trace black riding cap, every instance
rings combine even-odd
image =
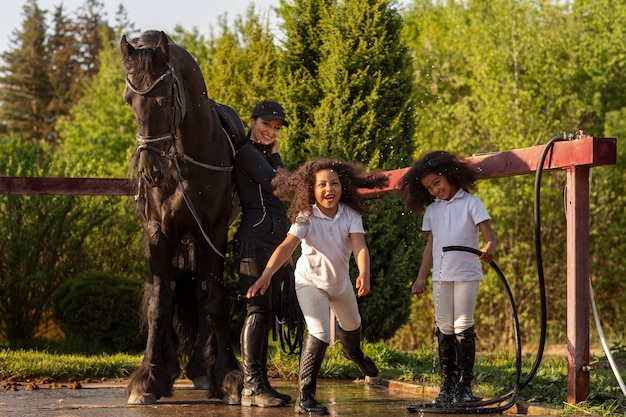
[[[284,108],[280,104],[275,101],[271,100],[265,100],[260,102],[253,108],[251,116],[253,118],[260,117],[264,120],[268,121],[273,120],[282,120],[285,127],[290,126],[286,120]]]

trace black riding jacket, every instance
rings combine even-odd
[[[242,213],[241,222],[235,236],[236,241],[252,241],[257,244],[275,247],[284,240],[290,225],[286,212],[285,205],[274,194],[274,188],[271,183],[276,174],[276,169],[285,167],[279,153],[269,154],[271,147],[248,141],[237,151],[234,167],[235,181],[241,205]]]

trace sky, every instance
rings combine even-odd
[[[210,26],[217,27],[217,17],[227,14],[227,21],[232,22],[239,14],[243,15],[250,4],[254,4],[258,13],[269,13],[270,25],[278,19],[270,8],[279,6],[279,0],[99,0],[104,4],[105,18],[111,26],[115,24],[115,15],[119,4],[123,4],[127,12],[129,21],[134,23],[136,28],[142,31],[152,29],[170,31],[178,24],[188,31],[196,27],[201,34],[208,35]],[[13,31],[22,29],[24,0],[3,0],[2,10],[0,14],[0,52],[7,51],[10,45],[9,39],[14,38]],[[80,6],[84,4],[84,0],[37,0],[37,4],[40,9],[48,11],[48,18],[52,15],[54,8],[62,3],[67,14],[71,16]]]

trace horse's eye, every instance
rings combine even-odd
[[[166,98],[161,96],[156,98],[156,101],[159,106],[163,107],[167,100],[166,99]]]

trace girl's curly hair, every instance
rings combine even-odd
[[[436,199],[422,184],[421,180],[429,174],[433,173],[445,177],[450,184],[458,188],[462,188],[466,191],[470,191],[474,188],[477,177],[477,172],[465,161],[448,152],[437,150],[425,154],[417,160],[403,176],[400,181],[400,193],[403,198],[403,203],[406,208],[415,212],[419,212],[423,210]]]
[[[305,163],[294,171],[289,171],[285,169],[279,169],[272,183],[275,188],[275,195],[282,200],[291,203],[288,210],[288,217],[294,221],[299,213],[309,211],[315,202],[314,190],[315,180],[315,174],[320,171],[328,169],[337,172],[342,186],[342,194],[340,200],[361,214],[370,214],[369,202],[357,191],[361,188],[383,188],[388,185],[389,179],[383,172],[376,172],[365,174],[363,165],[349,162],[335,158],[315,158]]]

